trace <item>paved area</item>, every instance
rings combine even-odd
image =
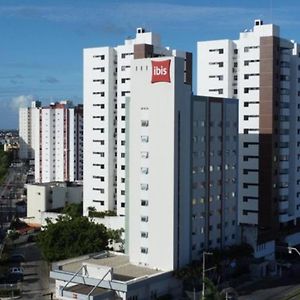
[[[22,296],[20,299],[29,299],[33,300],[46,299],[51,299],[49,293],[52,291],[54,294],[54,286],[49,284],[49,269],[48,265],[42,258],[39,250],[35,243],[27,243],[15,249],[15,252],[23,254],[25,257],[25,262],[21,263],[21,264],[24,269],[24,280],[21,284]]]

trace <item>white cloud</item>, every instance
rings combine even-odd
[[[17,110],[22,107],[26,107],[30,106],[31,101],[35,100],[34,99],[34,96],[30,95],[19,95],[21,96],[14,97],[12,98],[10,103],[9,105],[11,109],[16,110]]]

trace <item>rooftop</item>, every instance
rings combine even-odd
[[[103,253],[94,255],[90,257],[79,257],[76,259],[71,259],[68,261],[58,262],[58,264],[63,271],[74,273],[78,271],[82,267],[83,263],[94,264],[100,266],[113,267],[113,279],[120,281],[128,281],[132,279],[142,277],[154,275],[164,272],[163,271],[149,268],[141,266],[135,265],[129,262],[129,257],[123,254],[116,253],[112,252],[105,252]]]

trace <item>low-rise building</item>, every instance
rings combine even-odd
[[[26,221],[29,223],[33,223],[43,225],[42,213],[52,211],[61,208],[65,207],[66,204],[77,203],[82,203],[82,191],[83,187],[81,182],[50,182],[52,183],[31,184],[27,184],[27,217]]]
[[[157,297],[168,295],[174,297],[171,299],[178,299],[181,294],[181,282],[173,277],[173,272],[165,272],[161,270],[132,264],[129,260],[128,256],[123,254],[105,251],[97,254],[88,255],[54,263],[50,273],[50,277],[56,280],[56,297],[59,299],[92,299],[96,300],[121,299],[129,299],[133,300],[140,299],[157,299]]]

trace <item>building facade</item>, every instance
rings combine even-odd
[[[83,106],[79,105],[75,108],[71,101],[62,101],[59,103],[54,103],[47,107],[42,107],[39,112],[39,123],[38,127],[39,137],[39,145],[37,148],[35,158],[35,182],[69,181],[82,180],[83,176]]]
[[[198,42],[198,82],[197,93],[203,95],[239,98],[239,192],[239,222],[242,226],[242,239],[254,247],[256,257],[264,257],[273,258],[275,247],[275,240],[282,241],[288,241],[293,244],[300,243],[299,228],[300,204],[299,181],[300,169],[298,156],[299,150],[299,95],[299,46],[294,42],[280,37],[278,26],[270,24],[264,25],[261,20],[256,20],[253,29],[242,32],[238,40],[225,40]]]
[[[61,214],[63,208],[68,204],[74,203],[79,204],[82,202],[83,190],[82,183],[78,183],[54,182],[49,183],[33,184],[26,184],[27,192],[27,217],[26,222],[36,224],[40,226],[45,225],[43,215],[44,213],[56,210],[61,209]]]
[[[193,260],[200,259],[203,251],[209,249],[222,249],[226,247],[240,243],[240,234],[238,224],[238,190],[237,186],[238,180],[238,103],[237,99],[228,99],[213,97],[193,96],[192,123],[192,190],[191,203],[192,207],[191,226],[191,233],[192,237],[191,246],[192,256]]]
[[[71,101],[62,101],[59,103],[53,103],[46,107],[42,107],[34,102],[31,108],[20,108],[20,156],[24,159],[34,159],[35,165],[35,181],[40,183],[58,181],[69,181],[82,180],[83,176],[83,105],[74,106]]]
[[[35,150],[36,142],[38,135],[35,130],[37,123],[39,113],[39,109],[41,106],[41,101],[32,101],[31,107],[25,107],[19,109],[19,143],[20,147],[19,152],[19,158],[26,160],[34,159],[35,155]]]
[[[130,261],[135,264],[168,271],[176,269],[185,265],[190,262],[190,194],[191,170],[190,166],[191,150],[191,71],[192,65],[187,52],[179,58],[178,52],[174,52],[174,56],[149,58],[145,55],[140,55],[132,61],[131,94],[127,102],[127,133],[126,140],[128,151],[126,158],[127,165],[126,178],[128,179],[126,201],[128,206],[126,210],[126,242]]]
[[[126,184],[125,180],[126,168],[126,99],[131,94],[131,64],[134,58],[145,53],[148,57],[171,55],[172,51],[161,46],[160,37],[152,32],[147,32],[142,28],[138,28],[135,38],[125,40],[124,44],[116,47],[104,47],[84,49],[84,118],[85,122],[84,133],[84,214],[88,214],[89,207],[94,207],[98,211],[115,210],[118,215],[125,216],[125,206]]]

